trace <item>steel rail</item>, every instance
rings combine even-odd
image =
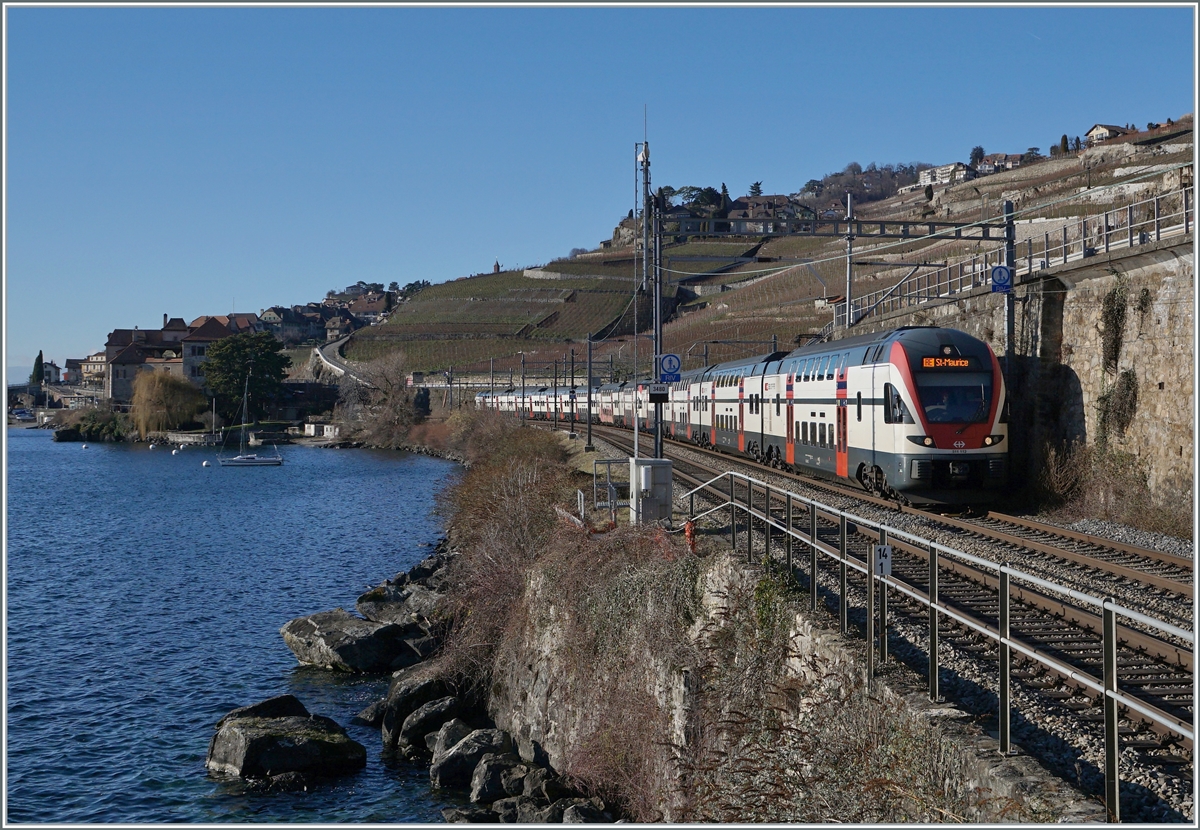
[[[1195,567],[1194,559],[1147,548],[1126,544],[1094,535],[1043,523],[1023,517],[1013,516],[989,511],[984,517],[1023,527],[1033,530],[1101,547],[1108,548],[1144,558],[1179,567],[1190,571]]]

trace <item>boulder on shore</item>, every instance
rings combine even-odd
[[[393,582],[385,582],[360,596],[356,602],[356,610],[366,618],[373,621],[401,624],[411,627],[409,633],[415,633],[422,619],[429,620],[435,618],[443,600],[439,595],[423,585],[414,583],[400,585]]]
[[[460,700],[452,695],[428,702],[416,709],[404,720],[399,733],[398,744],[403,747],[425,747],[425,735],[438,731],[442,725],[454,718],[460,711],[462,707]]]
[[[384,751],[392,751],[396,749],[401,729],[408,716],[428,702],[447,696],[448,690],[443,680],[430,674],[420,665],[394,672],[388,691],[381,723],[381,732]]]
[[[310,714],[295,697],[286,695],[232,711],[218,722],[216,732],[210,742],[205,764],[210,771],[250,779],[266,779],[289,783],[289,788],[301,787],[308,779],[336,776],[356,771],[366,766],[366,748],[348,736],[345,730],[330,718]]]
[[[472,732],[445,752],[435,755],[430,770],[431,785],[435,789],[449,788],[468,789],[476,766],[486,753],[507,754],[512,753],[512,741],[508,733],[497,729],[479,729]]]
[[[366,620],[339,609],[290,620],[280,630],[283,639],[301,663],[347,672],[379,673],[389,671],[398,657],[414,652],[404,639],[407,632],[405,626]]]
[[[492,753],[484,755],[474,769],[471,781],[470,800],[474,803],[491,803],[504,798],[522,795],[522,780],[529,771],[519,757],[512,754],[499,755]]]

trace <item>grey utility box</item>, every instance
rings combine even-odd
[[[630,458],[630,524],[652,524],[664,519],[670,524],[673,502],[673,466],[671,460],[647,458]]]

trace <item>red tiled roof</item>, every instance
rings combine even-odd
[[[218,317],[197,318],[204,320],[202,324],[190,331],[188,335],[183,338],[184,341],[210,341],[219,340],[234,334]]]

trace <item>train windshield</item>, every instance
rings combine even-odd
[[[927,423],[978,423],[986,420],[991,407],[992,395],[992,375],[985,372],[951,373],[917,372],[915,378],[922,407]]]

